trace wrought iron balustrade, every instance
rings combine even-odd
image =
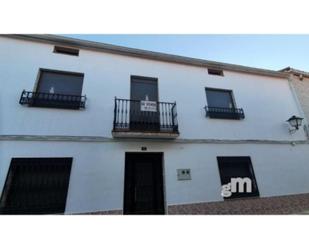
[[[206,114],[206,116],[210,118],[227,119],[236,119],[238,120],[243,119],[246,117],[242,108],[231,108],[213,107],[205,106]]]
[[[149,109],[144,110],[143,105],[145,102],[139,100],[121,99],[115,98],[114,113],[113,132],[133,131],[142,132],[157,132],[178,133],[177,113],[176,108],[176,102],[172,103],[164,102],[155,102],[149,101],[153,106]]]
[[[85,108],[86,96],[71,95],[65,94],[50,93],[38,92],[32,92],[23,90],[22,94],[21,95],[19,103],[22,105],[27,105],[33,107],[46,107],[55,108],[72,109],[76,109]]]

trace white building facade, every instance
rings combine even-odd
[[[291,126],[285,121],[294,115],[302,116],[303,112],[293,92],[286,73],[206,61],[48,35],[10,35],[0,37],[0,74],[1,90],[0,153],[1,162],[0,179],[1,207],[4,213],[63,213],[67,214],[100,212],[134,214],[169,214],[172,207],[186,204],[226,202],[221,194],[221,187],[232,177],[249,177],[253,183],[253,192],[231,196],[245,199],[301,194],[309,192],[309,146],[304,123],[298,130],[290,133]]]

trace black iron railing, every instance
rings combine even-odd
[[[145,102],[139,100],[121,99],[115,98],[114,115],[113,130],[114,132],[121,131],[128,131],[151,132],[163,132],[178,133],[177,113],[176,108],[176,102],[172,103],[164,102],[148,102],[153,105],[148,109],[145,110]]]
[[[71,95],[63,94],[57,94],[38,92],[31,92],[23,90],[22,94],[21,95],[19,103],[22,105],[26,105],[34,107],[46,107],[55,108],[72,109],[76,109],[85,108],[86,96]]]
[[[238,120],[243,119],[246,117],[242,108],[231,108],[213,107],[205,106],[206,114],[206,116],[210,118],[227,119],[236,119]]]

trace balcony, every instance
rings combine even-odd
[[[246,117],[242,108],[231,108],[213,107],[205,106],[206,114],[206,116],[210,118],[221,119],[231,119],[238,120],[243,119]]]
[[[77,110],[78,109],[85,108],[86,96],[69,95],[65,94],[57,94],[38,92],[31,92],[23,90],[22,94],[21,95],[19,103],[22,105],[27,105],[31,107],[43,107],[54,108],[69,109],[73,109]]]
[[[172,139],[178,137],[179,135],[177,119],[176,103],[133,100],[115,98],[114,115],[113,129],[112,132],[113,137],[120,138],[130,137],[133,138],[168,138]]]

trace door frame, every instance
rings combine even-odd
[[[124,214],[125,204],[125,197],[126,179],[126,174],[125,170],[126,162],[126,158],[127,154],[160,154],[161,156],[162,177],[162,185],[163,203],[163,207],[164,211],[163,214],[167,214],[168,210],[168,208],[166,200],[166,190],[165,171],[164,156],[164,152],[158,152],[154,151],[150,152],[134,151],[127,151],[125,152],[124,161],[123,180],[123,201],[122,208],[123,206],[122,213],[123,214]]]
[[[161,127],[161,119],[160,106],[159,101],[160,103],[159,88],[159,79],[155,77],[151,77],[135,75],[130,75],[130,100],[135,100],[137,100],[138,99],[133,99],[132,84],[134,80],[134,79],[141,80],[145,80],[145,84],[151,85],[155,85],[157,98],[156,100],[157,104],[157,110],[156,114],[150,113],[152,114],[145,114],[150,116],[151,117],[154,115],[157,116],[154,120],[158,122],[154,122],[150,125],[154,125],[153,129],[149,129],[150,132],[156,132],[160,131]],[[137,129],[134,125],[134,121],[131,125],[131,111],[130,111],[129,116],[129,124],[130,130],[144,131],[148,131],[148,127],[146,124],[144,128],[141,124],[137,124]],[[140,115],[140,118],[137,118],[138,120],[143,117],[143,112],[139,111],[138,115]],[[130,101],[130,110],[131,110],[131,105],[134,104]],[[138,127],[141,125],[143,127]],[[141,101],[143,100],[139,100],[137,101]],[[139,123],[139,121],[136,122]]]
[[[130,99],[132,99],[132,79],[135,78],[140,79],[151,80],[156,81],[157,95],[157,99],[158,103],[160,99],[159,92],[159,79],[155,77],[140,76],[138,75],[130,75]],[[151,83],[150,83],[148,84],[153,84]]]

